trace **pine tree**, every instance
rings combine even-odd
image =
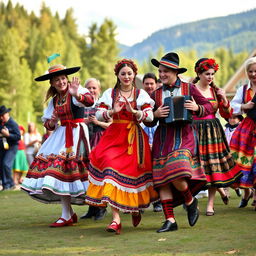
[[[19,121],[25,122],[25,116],[20,114],[20,111],[24,111],[25,114],[31,107],[30,100],[30,89],[31,73],[28,67],[26,60],[21,60],[24,53],[22,50],[24,42],[22,40],[19,36],[19,32],[14,28],[10,28],[5,34],[5,36],[0,38],[0,45],[2,46],[0,49],[0,77],[2,77],[1,83],[1,87],[5,93],[1,94],[1,103],[13,107],[12,115]]]
[[[91,76],[96,78],[100,80],[103,90],[110,87],[113,87],[115,80],[114,71],[113,73],[114,66],[117,60],[118,52],[117,43],[115,38],[116,34],[116,27],[111,20],[105,19],[102,25],[98,28],[96,24],[92,24],[89,30],[90,45],[88,48],[87,53],[88,59],[86,65]]]

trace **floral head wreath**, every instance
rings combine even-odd
[[[118,74],[120,70],[120,67],[124,64],[128,64],[133,70],[136,76],[137,72],[138,69],[137,66],[132,60],[128,59],[123,59],[119,61],[118,60],[117,64],[116,64],[114,69],[115,75],[119,75]]]
[[[198,65],[196,65],[195,70],[196,73],[201,73],[210,69],[214,69],[215,73],[219,68],[219,66],[214,59],[204,59],[204,60],[198,63]]]

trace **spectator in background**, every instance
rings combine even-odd
[[[89,137],[91,148],[92,149],[97,145],[102,135],[106,128],[108,128],[111,123],[111,119],[109,122],[103,122],[98,120],[95,116],[96,110],[95,105],[98,100],[101,93],[101,90],[100,81],[94,78],[89,78],[85,83],[85,88],[87,88],[94,98],[94,102],[95,102],[93,106],[85,109],[85,123],[87,124],[89,131]]]
[[[18,143],[21,137],[19,127],[18,125],[9,114],[11,108],[7,108],[3,104],[0,108],[0,174],[2,182],[2,190],[9,190],[14,188],[14,182],[12,176],[12,170],[13,164],[18,147]]]
[[[85,108],[85,123],[87,124],[89,131],[89,138],[91,149],[93,149],[98,143],[106,128],[111,124],[111,120],[107,122],[97,120],[96,116],[95,118],[96,109],[95,105],[101,93],[101,88],[100,81],[95,78],[90,78],[86,80],[85,84],[85,88],[87,88],[94,98],[94,102],[95,102],[93,106],[88,108]],[[83,216],[82,214],[81,219],[86,219],[94,217],[94,220],[100,220],[104,218],[107,212],[105,207],[98,207],[90,205],[89,206],[88,210]]]
[[[155,89],[156,91],[157,85],[157,78],[154,73],[146,73],[143,77],[143,81],[142,79],[143,84],[143,88],[150,96]]]
[[[40,134],[37,130],[35,123],[31,122],[28,125],[28,132],[24,134],[24,141],[26,148],[26,154],[29,165],[33,162],[34,158],[38,151],[41,145],[42,138]]]
[[[226,119],[227,123],[225,125],[225,133],[227,140],[227,141],[229,145],[233,134],[235,130],[241,122],[243,120],[243,116],[241,115],[232,115],[230,118]]]
[[[18,150],[16,154],[13,166],[13,178],[15,186],[17,187],[21,184],[23,180],[22,178],[25,173],[27,173],[28,169],[28,164],[25,152],[25,147],[24,138],[25,130],[23,126],[21,125],[19,126],[21,137],[20,141],[19,139]]]
[[[142,83],[143,81],[143,88],[150,96],[155,89],[156,91],[157,85],[157,78],[154,73],[146,73],[143,78]],[[150,148],[152,149],[153,140],[154,134],[158,124],[152,127],[148,127],[143,124],[145,123],[141,123],[141,125],[144,130],[148,136],[149,140]],[[156,212],[161,212],[162,210],[162,206],[160,201],[158,202],[153,203],[153,211]]]

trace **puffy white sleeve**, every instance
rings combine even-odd
[[[49,118],[50,120],[54,110],[53,99],[53,97],[48,104],[47,108],[44,110],[44,113],[41,119],[42,119],[43,122],[47,121]]]
[[[139,121],[148,122],[152,122],[154,118],[153,113],[153,108],[155,104],[154,100],[153,100],[145,90],[141,89],[136,102],[137,103],[137,107],[141,114],[139,119],[137,120]]]
[[[80,85],[78,89],[78,93],[84,97],[91,96],[91,95],[88,89],[83,87]],[[72,96],[72,100],[75,105],[79,107],[86,107],[83,100],[82,101],[78,101],[74,96]]]
[[[111,110],[112,108],[112,88],[108,88],[103,94],[101,98],[97,101],[96,106],[98,110],[97,111],[95,115],[97,119],[97,120],[102,121],[107,121],[111,118],[108,113],[108,110]]]
[[[243,102],[243,90],[244,86],[240,86],[242,87],[239,87],[234,97],[231,101],[230,104],[233,110],[233,114],[242,114],[244,113],[242,109],[241,111],[241,106]]]

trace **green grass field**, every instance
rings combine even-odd
[[[72,227],[54,228],[49,228],[48,225],[59,217],[61,210],[60,205],[46,205],[33,200],[23,192],[19,191],[0,192],[1,215],[0,220],[0,255],[15,255],[19,256],[38,255],[56,255],[60,256],[71,255],[100,255],[104,256],[149,255],[160,256],[173,255],[179,256],[186,255],[256,255],[256,212],[249,201],[248,207],[242,209],[236,208],[240,200],[232,191],[229,205],[224,205],[219,195],[217,195],[215,207],[215,216],[209,217],[205,216],[207,198],[199,199],[199,203],[201,215],[198,222],[194,227],[190,227],[187,221],[186,213],[181,206],[174,209],[179,231],[157,234],[156,230],[161,226],[164,220],[163,213],[154,213],[151,208],[147,209],[143,215],[141,224],[136,228],[132,227],[130,214],[122,214],[122,232],[120,236],[104,231],[111,218],[110,209],[104,221],[82,220]],[[87,210],[87,206],[73,206],[79,217]]]

